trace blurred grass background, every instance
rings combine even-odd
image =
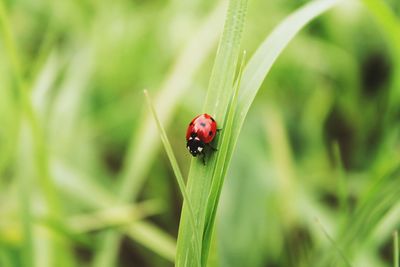
[[[166,155],[160,148],[160,140],[141,91],[146,87],[155,97],[155,106],[165,126],[183,172],[187,173],[191,156],[186,150],[184,136],[187,124],[201,110],[220,32],[224,21],[226,1],[171,1],[149,0],[92,1],[0,0],[0,266],[115,266],[107,261],[115,251],[116,266],[172,266],[182,200]],[[399,178],[400,149],[398,117],[400,81],[399,0],[376,1],[347,1],[315,20],[298,35],[274,65],[248,116],[225,183],[217,218],[217,244],[211,253],[215,266],[330,266],[336,259],[339,265],[346,266],[346,261],[337,257],[341,248],[353,266],[393,266],[392,232],[400,227]],[[284,0],[280,1],[250,1],[242,45],[251,54],[265,37],[282,19],[308,1]],[[114,242],[106,242],[108,230],[118,230],[123,238]],[[338,241],[338,248],[328,238]]]

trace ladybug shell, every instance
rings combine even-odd
[[[187,130],[186,136],[186,140],[189,140],[189,137],[194,133],[200,140],[206,144],[211,142],[215,136],[216,134],[217,128],[217,124],[216,122],[210,115],[206,114],[202,114],[197,116],[191,121]]]

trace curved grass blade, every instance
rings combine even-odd
[[[157,126],[159,132],[165,149],[172,166],[173,170],[181,192],[186,203],[188,208],[189,214],[189,218],[192,228],[194,239],[194,247],[195,255],[197,263],[197,266],[201,266],[200,257],[200,239],[199,237],[201,232],[195,230],[197,229],[193,209],[186,188],[182,174],[180,170],[167,136],[165,131],[161,124],[154,107],[148,94],[147,90],[143,90],[149,107],[156,122]]]
[[[307,4],[290,15],[274,29],[272,33],[268,36],[258,48],[245,67],[239,92],[238,107],[237,107],[233,130],[233,144],[230,153],[232,153],[244,122],[245,118],[256,95],[266,76],[276,60],[288,44],[305,25],[315,18],[342,1],[343,0],[317,0]]]
[[[188,187],[196,215],[199,221],[199,227],[205,227],[210,228],[214,222],[212,216],[206,217],[206,214],[211,214],[204,207],[207,203],[212,182],[216,178],[214,174],[215,170],[223,170],[218,172],[220,181],[225,176],[237,141],[247,113],[263,81],[276,59],[287,45],[302,28],[313,19],[343,0],[317,0],[304,6],[284,20],[265,40],[260,46],[245,67],[239,89],[238,102],[231,128],[224,131],[232,131],[230,140],[219,147],[219,152],[228,150],[223,162],[219,161],[217,166],[215,155],[211,156],[207,166],[203,167],[198,161],[192,161],[188,182]],[[247,3],[246,1],[231,1],[228,13],[223,37],[220,44],[214,69],[213,74],[219,73],[219,77],[214,75],[212,76],[204,110],[213,114],[218,121],[224,121],[226,111],[234,89],[233,82],[234,73],[239,52],[239,47],[241,32],[244,21],[244,15]],[[188,248],[187,234],[189,227],[186,217],[187,211],[184,206],[181,217],[177,247],[177,266],[187,266],[191,252]],[[202,247],[202,266],[206,266],[208,245]],[[225,62],[232,62],[231,66],[226,68]],[[215,186],[222,187],[222,183],[214,183]],[[207,235],[211,234],[208,229]]]

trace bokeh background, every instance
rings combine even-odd
[[[188,171],[191,156],[185,149],[186,124],[201,111],[226,10],[227,1],[196,0],[142,0],[94,1],[1,0],[0,70],[0,267],[23,266],[107,266],[107,259],[116,258],[115,266],[172,266],[182,199],[153,121],[144,100],[143,89],[148,89],[162,120],[184,174]],[[223,190],[217,218],[217,234],[210,265],[231,267],[284,266],[309,266],[322,250],[337,251],[334,240],[344,221],[348,220],[361,198],[376,181],[399,164],[400,152],[395,93],[399,84],[397,76],[400,59],[395,57],[394,46],[376,18],[359,0],[345,2],[313,21],[296,37],[275,63],[247,117]],[[392,234],[400,225],[400,208],[394,200],[391,210],[380,217],[360,243],[352,260],[352,266],[393,266]],[[260,1],[249,1],[242,46],[250,56],[272,29],[289,14],[307,2],[302,0]],[[123,238],[106,246],[105,235],[111,229],[118,229]],[[395,16],[400,17],[400,2],[396,0],[381,0]]]

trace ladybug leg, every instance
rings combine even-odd
[[[218,128],[216,130],[218,134],[222,129],[223,128]]]
[[[202,160],[204,167],[206,165],[205,156],[206,156],[205,153],[202,153],[203,157],[202,156]]]
[[[218,149],[214,147],[210,144],[207,144],[208,148],[209,147],[214,151],[218,151]]]

